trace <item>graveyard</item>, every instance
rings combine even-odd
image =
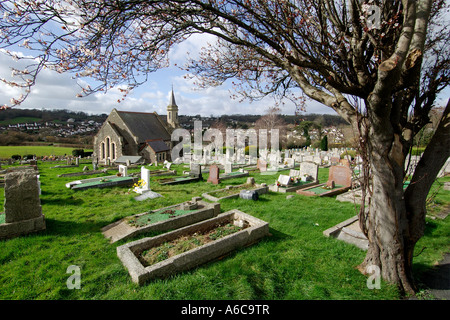
[[[94,300],[117,299],[166,299],[170,300],[209,299],[228,299],[359,300],[399,299],[400,295],[395,287],[383,282],[379,290],[368,290],[366,279],[355,267],[364,260],[365,251],[356,245],[325,234],[350,229],[349,224],[358,212],[359,204],[352,201],[338,202],[335,196],[313,197],[295,192],[288,193],[272,191],[268,188],[282,176],[291,176],[293,168],[280,168],[272,174],[249,169],[247,176],[221,180],[218,174],[216,183],[208,182],[209,173],[202,173],[203,178],[180,184],[162,184],[158,182],[168,177],[157,175],[168,171],[163,165],[145,167],[150,173],[149,184],[138,193],[133,185],[113,185],[75,190],[65,186],[74,181],[118,176],[118,166],[95,168],[100,172],[90,174],[94,169],[91,163],[80,163],[78,167],[67,167],[64,162],[49,162],[37,161],[40,186],[40,212],[45,220],[45,228],[40,228],[31,233],[0,240],[0,298],[32,300],[89,299]],[[143,247],[148,251],[158,239],[174,238],[174,234],[197,228],[210,220],[236,213],[249,216],[248,221],[255,221],[255,227],[264,226],[259,237],[225,248],[214,241],[189,250],[165,260],[139,267],[143,281],[134,281],[127,263],[123,263],[121,257],[131,254],[130,248]],[[449,176],[439,178],[433,187],[425,236],[419,241],[414,261],[417,278],[441,259],[448,247],[449,219],[442,219],[438,216],[450,204],[450,192],[442,187],[450,180]],[[236,196],[220,198],[218,202],[208,199],[203,194],[212,194],[238,188],[246,184],[248,178],[252,178],[256,186],[263,188],[257,201]],[[66,269],[72,265],[81,267],[81,289],[68,289],[66,282],[70,275]],[[104,233],[125,222],[132,231],[113,240]],[[170,166],[171,178],[190,176],[182,173],[191,169],[181,162]],[[330,167],[318,166],[317,181],[326,184],[330,177]],[[142,166],[130,166],[125,176],[142,181]],[[174,263],[180,268],[175,272],[155,271],[149,273],[142,271]],[[251,232],[252,224],[222,237],[231,242],[234,235]],[[139,200],[135,199],[150,190],[160,195]],[[186,254],[197,254],[196,263],[190,264]],[[0,203],[5,201],[5,188],[0,188]],[[0,226],[7,224],[3,212],[0,216]],[[133,252],[132,263],[142,262]],[[2,164],[2,169],[21,166]],[[87,166],[86,175],[82,175],[83,166]],[[168,221],[179,225],[167,225]],[[164,276],[154,276],[162,272]]]

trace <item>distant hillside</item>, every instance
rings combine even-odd
[[[73,119],[78,122],[89,120],[93,120],[102,124],[106,119],[108,114],[90,115],[83,112],[78,112],[67,110],[48,110],[26,109],[12,109],[0,111],[0,125],[5,125],[30,122],[54,122],[58,123],[65,122],[69,119]],[[243,115],[239,114],[223,115],[216,117],[202,117],[199,115],[193,116],[181,115],[179,117],[180,123],[185,124],[188,126],[193,125],[193,120],[200,120],[209,125],[218,120],[229,125],[236,124],[246,125],[249,127],[259,119],[263,115]],[[288,115],[281,115],[287,124],[298,124],[299,120],[313,121],[320,124],[324,127],[343,125],[347,124],[342,118],[336,115],[322,114],[309,114],[300,116]],[[161,115],[164,119],[166,115]]]
[[[65,122],[69,119],[73,119],[77,121],[93,120],[99,122],[104,122],[108,115],[104,114],[98,115],[89,115],[83,112],[76,112],[68,110],[48,110],[26,109],[17,109],[13,108],[6,110],[0,111],[0,125],[4,125],[21,123],[30,122]]]

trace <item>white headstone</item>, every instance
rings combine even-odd
[[[291,169],[289,173],[289,176],[294,178],[298,178],[296,177],[300,178],[301,177],[301,173],[300,170]]]
[[[290,178],[291,180],[290,176],[286,175],[280,175],[278,179],[278,183],[279,182],[281,186],[286,186],[291,182]]]
[[[126,177],[127,175],[127,166],[121,165],[119,165],[119,174],[120,172],[121,176]]]
[[[232,163],[227,162],[226,164],[225,162],[225,173],[228,174],[232,172]]]
[[[294,168],[295,166],[295,160],[292,158],[285,158],[284,162],[287,166],[289,168]]]
[[[141,194],[145,192],[150,191],[150,170],[145,168],[143,165],[141,168],[141,175],[142,185],[139,187],[135,188],[135,190],[134,191]]]
[[[315,181],[318,179],[318,166],[316,163],[312,162],[302,162],[300,165],[300,176],[303,177],[306,175],[310,176],[314,182]]]

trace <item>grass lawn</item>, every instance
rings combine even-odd
[[[4,120],[0,121],[0,125],[12,125],[22,123],[28,123],[41,122],[42,120],[41,118],[31,117],[17,117],[13,119]]]
[[[123,240],[111,245],[101,232],[101,228],[122,218],[186,201],[205,192],[221,189],[228,185],[238,185],[246,182],[247,177],[230,179],[215,185],[206,182],[208,175],[204,174],[204,181],[175,185],[159,185],[153,177],[150,189],[164,196],[139,202],[134,200],[136,193],[129,193],[129,187],[119,187],[78,191],[67,189],[64,184],[74,180],[93,177],[56,177],[60,174],[81,171],[81,168],[49,168],[58,164],[38,162],[42,190],[41,201],[47,227],[45,231],[22,237],[0,241],[0,299],[165,299],[176,300],[233,299],[292,300],[316,299],[399,299],[396,287],[382,282],[380,290],[369,290],[366,284],[367,278],[354,268],[364,260],[365,252],[355,246],[323,236],[323,231],[355,215],[355,204],[337,202],[334,197],[326,198],[308,197],[294,194],[294,198],[286,199],[287,194],[271,192],[261,195],[258,201],[230,199],[220,201],[222,212],[233,209],[237,209],[268,222],[272,235],[249,247],[241,249],[220,260],[211,262],[189,271],[177,274],[165,279],[154,280],[141,287],[133,283],[127,271],[116,255],[116,247],[131,240]],[[449,248],[449,218],[433,220],[429,218],[425,235],[417,245],[418,256],[414,260],[418,276],[438,261]],[[69,290],[66,284],[71,274],[66,272],[71,264],[81,268],[81,289]],[[449,192],[436,185],[438,191],[433,204],[435,210],[450,202]],[[274,183],[281,171],[272,176],[253,172],[256,183]],[[328,168],[319,170],[319,180],[324,183],[328,177]],[[181,165],[172,167],[181,173],[185,168]],[[0,206],[4,201],[3,189],[0,189]],[[128,169],[129,173],[141,171],[137,169]],[[446,177],[439,182],[450,180]]]
[[[55,156],[59,156],[68,155],[72,156],[72,150],[80,148],[57,147],[53,146],[0,146],[0,159],[6,159],[11,158],[12,155],[20,155],[22,156],[30,154],[36,155],[37,157],[48,156],[52,155]],[[91,151],[86,149],[85,149],[85,151]]]

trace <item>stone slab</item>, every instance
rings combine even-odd
[[[237,249],[253,244],[269,234],[269,227],[268,223],[236,209],[221,214],[216,217],[176,230],[154,237],[146,238],[128,243],[124,245],[117,247],[117,254],[119,258],[128,271],[133,281],[139,285],[143,285],[147,281],[157,278],[164,278],[179,272],[191,269],[223,256]],[[169,258],[158,263],[148,266],[144,266],[138,257],[143,251],[166,242],[204,230],[224,221],[232,221],[236,224],[249,224],[247,228],[188,251]]]
[[[348,219],[324,231],[323,234],[327,237],[333,237],[339,240],[355,245],[361,249],[366,250],[368,249],[368,240],[362,232],[359,226],[358,215]]]
[[[220,213],[220,203],[209,203],[196,199],[192,200],[202,207],[192,212],[173,218],[163,221],[161,221],[139,227],[133,226],[128,223],[129,218],[125,218],[109,225],[105,226],[101,231],[106,238],[110,239],[111,243],[117,242],[117,241],[133,237],[140,234],[153,231],[164,231],[171,230],[186,226],[216,216]],[[150,211],[151,212],[158,212],[158,211],[180,207],[184,203],[180,203],[174,205]],[[137,217],[148,214],[150,212],[144,212],[131,217]]]

